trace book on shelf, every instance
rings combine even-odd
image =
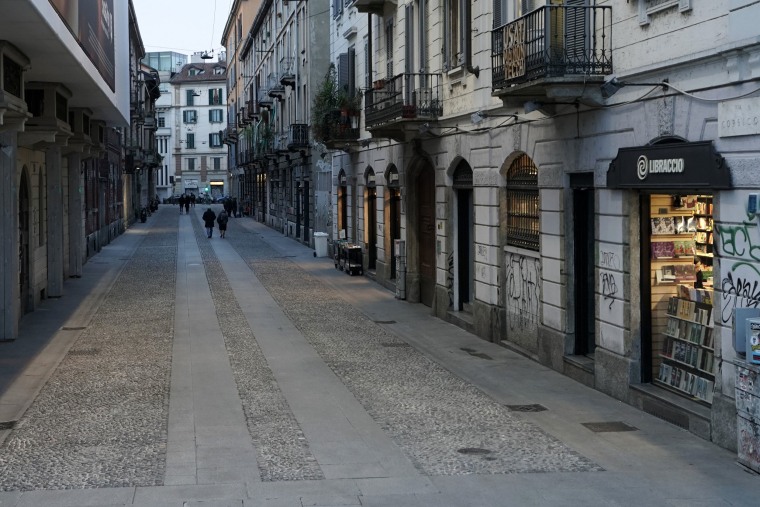
[[[713,291],[710,289],[699,289],[686,285],[681,284],[678,288],[679,297],[685,299],[701,303],[712,304],[713,298]],[[703,268],[703,275],[705,274],[705,270]]]
[[[656,242],[651,242],[651,254],[653,259],[674,258],[675,256],[675,247],[673,241],[660,241]]]
[[[676,231],[673,217],[656,217],[651,219],[652,231],[652,235],[672,235],[676,233]]]
[[[683,263],[679,264],[675,264],[674,267],[675,273],[675,277],[677,281],[691,281],[696,279],[696,273],[694,265],[691,263],[686,264]]]

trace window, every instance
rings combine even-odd
[[[194,149],[195,147],[195,134],[193,133],[187,133],[186,136],[186,148],[190,149]]]
[[[223,110],[221,109],[213,109],[209,110],[209,122],[214,123],[219,123],[223,122]]]
[[[189,106],[193,106],[194,104],[195,90],[189,89],[190,90],[186,90],[186,105]]]
[[[522,155],[512,163],[507,173],[506,189],[507,199],[507,244],[539,252],[539,224],[540,220],[539,211],[538,170],[528,155]]]
[[[209,146],[213,148],[218,148],[222,146],[222,142],[220,133],[210,133],[209,136]]]
[[[219,67],[215,67],[213,70],[214,75],[223,75],[225,71],[224,67],[218,66]]]
[[[213,163],[213,170],[216,171],[220,171],[221,169],[221,158],[219,157],[215,157],[212,159]]]
[[[159,115],[158,118],[158,127],[161,128],[162,128],[166,127],[166,120],[165,115]]]
[[[450,70],[463,65],[462,39],[463,35],[462,24],[462,16],[463,10],[461,4],[463,0],[444,0],[445,33],[444,42],[444,69]]]
[[[203,73],[203,71],[204,70],[193,67],[188,70],[188,75],[191,76],[195,76],[199,75]]]
[[[188,158],[187,161],[188,162],[187,166],[187,170],[190,171],[194,171],[195,169],[195,165],[196,159],[194,158]]]
[[[209,105],[221,105],[223,100],[223,89],[221,88],[208,89],[209,95]]]
[[[186,123],[197,123],[197,111],[195,110],[185,110],[187,111],[183,111],[183,122]]]
[[[677,8],[679,12],[683,13],[691,10],[691,0],[639,0],[639,21],[640,25],[647,25],[650,21],[650,15],[673,8]]]

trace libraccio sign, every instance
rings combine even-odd
[[[610,164],[607,174],[607,187],[612,188],[667,189],[720,189],[731,188],[730,172],[723,157],[716,152],[710,140],[701,142],[677,142],[619,149],[617,156]]]

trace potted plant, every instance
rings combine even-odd
[[[329,139],[329,129],[331,120],[334,121],[334,113],[339,107],[339,96],[340,96],[336,73],[335,65],[331,64],[324,78],[320,84],[314,97],[311,113],[311,119],[312,133],[315,140],[323,142]]]

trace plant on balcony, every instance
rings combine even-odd
[[[359,115],[359,111],[361,107],[361,96],[358,92],[350,96],[348,92],[341,90],[338,95],[338,105],[341,112],[341,116],[345,118],[357,116]]]
[[[323,143],[329,139],[330,125],[334,120],[335,112],[339,107],[339,102],[340,92],[337,80],[335,65],[331,64],[324,78],[317,89],[312,106],[311,115],[312,120],[311,125],[313,138],[317,141]]]

